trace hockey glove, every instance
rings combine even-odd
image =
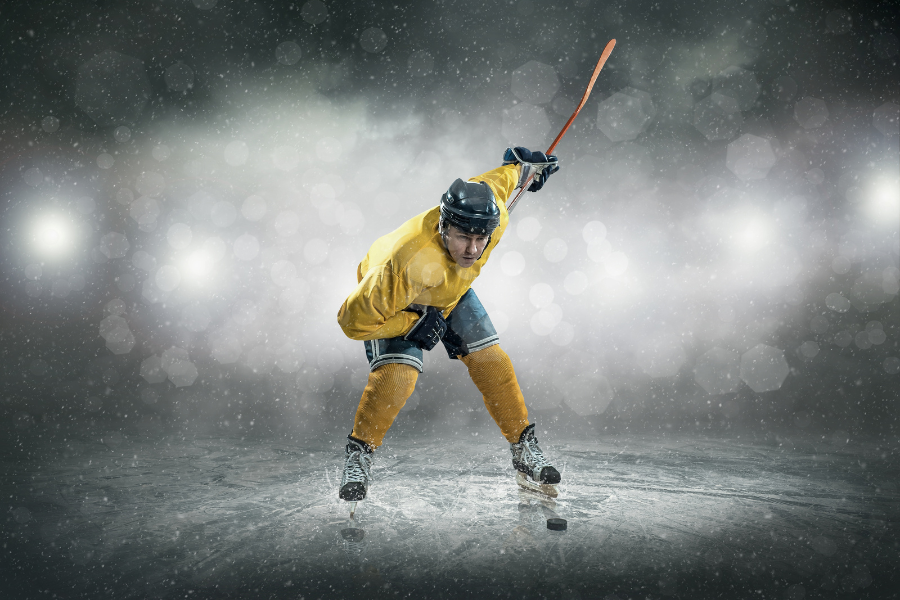
[[[522,164],[520,179],[517,187],[521,187],[533,174],[533,179],[527,191],[535,192],[541,189],[549,176],[559,170],[558,159],[555,155],[546,155],[542,152],[537,151],[533,152],[523,147],[516,147],[506,149],[503,159],[503,165],[514,164]]]
[[[447,331],[447,325],[440,310],[431,306],[427,306],[425,311],[413,327],[403,338],[413,342],[422,349],[429,351],[435,347]]]

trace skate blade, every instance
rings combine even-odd
[[[357,507],[358,501],[351,501],[350,503],[349,501],[350,515],[350,519],[354,518]]]
[[[551,498],[555,498],[558,497],[558,490],[555,484],[541,484],[529,480],[525,474],[521,472],[517,472],[516,477],[517,484],[522,488],[526,490],[545,495]]]

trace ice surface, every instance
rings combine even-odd
[[[879,458],[885,449],[851,436],[807,437],[665,434],[606,434],[597,439],[561,439],[538,431],[542,447],[564,473],[555,502],[516,488],[507,443],[492,429],[487,437],[390,436],[377,452],[369,497],[359,504],[355,521],[337,495],[342,450],[340,437],[306,436],[302,442],[226,435],[196,436],[110,432],[27,439],[25,447],[8,446],[2,454],[0,488],[6,503],[4,563],[16,569],[17,585],[77,597],[176,597],[358,598],[380,589],[406,597],[451,598],[735,597],[735,590],[751,590],[745,597],[797,599],[831,582],[852,593],[884,598],[895,590],[898,555],[892,534],[899,503],[892,464]],[[545,527],[547,517],[566,518],[568,531],[555,533]],[[43,427],[23,417],[22,428]]]

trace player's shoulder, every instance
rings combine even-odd
[[[437,227],[439,218],[439,207],[434,207],[413,217],[405,222],[396,229],[378,239],[372,246],[369,253],[370,263],[390,264],[393,271],[399,274],[404,270],[424,251],[436,246],[436,240],[439,236]]]

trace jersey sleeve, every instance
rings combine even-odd
[[[417,313],[404,310],[419,293],[407,279],[394,273],[389,265],[382,265],[368,271],[342,305],[337,316],[338,323],[347,337],[362,341],[395,337],[406,334],[420,317]]]
[[[520,171],[518,165],[511,164],[499,167],[470,179],[469,181],[476,182],[484,181],[491,188],[497,201],[502,202],[504,206],[518,185],[519,175]]]

